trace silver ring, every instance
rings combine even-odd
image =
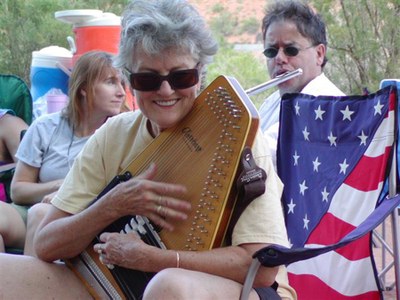
[[[101,254],[100,253],[99,258],[100,263],[104,265],[103,258]]]
[[[157,213],[160,214],[161,214],[161,211],[163,207],[160,205],[157,207]]]
[[[162,197],[163,199],[162,195],[159,195],[159,199],[158,197],[157,203],[161,206],[162,202]]]

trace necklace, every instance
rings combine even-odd
[[[69,145],[67,151],[67,161],[69,169],[71,169],[74,159],[73,158],[71,163],[70,157],[70,153],[71,149],[74,139],[74,135],[75,129],[73,125],[72,127],[71,136]]]

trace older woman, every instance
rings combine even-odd
[[[58,259],[71,258],[82,252],[106,226],[125,215],[142,215],[167,230],[175,229],[169,220],[185,221],[191,206],[185,199],[189,188],[182,185],[154,181],[158,166],[152,165],[140,175],[118,185],[104,195],[95,204],[89,205],[110,180],[126,168],[130,161],[157,137],[161,132],[178,124],[191,110],[201,87],[201,75],[217,50],[217,46],[199,13],[185,0],[167,0],[149,1],[135,0],[127,7],[123,16],[122,31],[119,54],[116,61],[117,67],[124,67],[129,73],[130,80],[140,111],[122,114],[110,120],[92,136],[77,159],[59,191],[51,202],[53,206],[41,224],[36,236],[35,245],[38,256],[43,260],[50,262]],[[282,185],[274,171],[267,146],[258,134],[253,149],[256,162],[267,171],[266,193],[253,201],[250,209],[245,210],[238,221],[232,236],[233,244],[222,248],[199,252],[166,250],[146,244],[136,234],[104,233],[100,236],[101,243],[94,245],[94,250],[99,253],[103,263],[148,272],[158,273],[150,282],[144,294],[144,299],[195,299],[239,298],[243,283],[254,252],[270,243],[288,245],[280,202]],[[278,295],[271,286],[276,280],[281,284],[282,296],[292,299],[291,289],[284,285],[285,277],[277,280],[278,268],[264,268],[257,275],[255,289],[251,293],[251,299],[278,299]],[[163,206],[160,210],[160,198]]]

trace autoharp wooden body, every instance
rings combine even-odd
[[[222,246],[236,200],[235,184],[242,151],[245,146],[252,146],[259,124],[257,111],[245,92],[234,78],[220,76],[207,87],[196,99],[192,110],[177,126],[164,131],[136,157],[118,179],[122,181],[141,173],[152,163],[156,163],[158,172],[155,181],[184,184],[188,189],[187,200],[191,202],[192,208],[186,221],[171,221],[176,226],[173,232],[155,230],[147,219],[139,216],[127,216],[112,224],[111,228],[106,228],[105,231],[129,231],[132,227],[137,230],[145,242],[168,249],[198,251],[207,250]],[[140,299],[144,289],[152,274],[116,267],[110,270],[99,262],[98,257],[91,245],[79,257],[68,261],[68,265],[81,277],[96,298],[129,299]]]

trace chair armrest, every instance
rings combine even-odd
[[[0,173],[8,171],[13,169],[14,167],[15,169],[16,164],[14,163],[9,163],[11,164],[0,165]]]

